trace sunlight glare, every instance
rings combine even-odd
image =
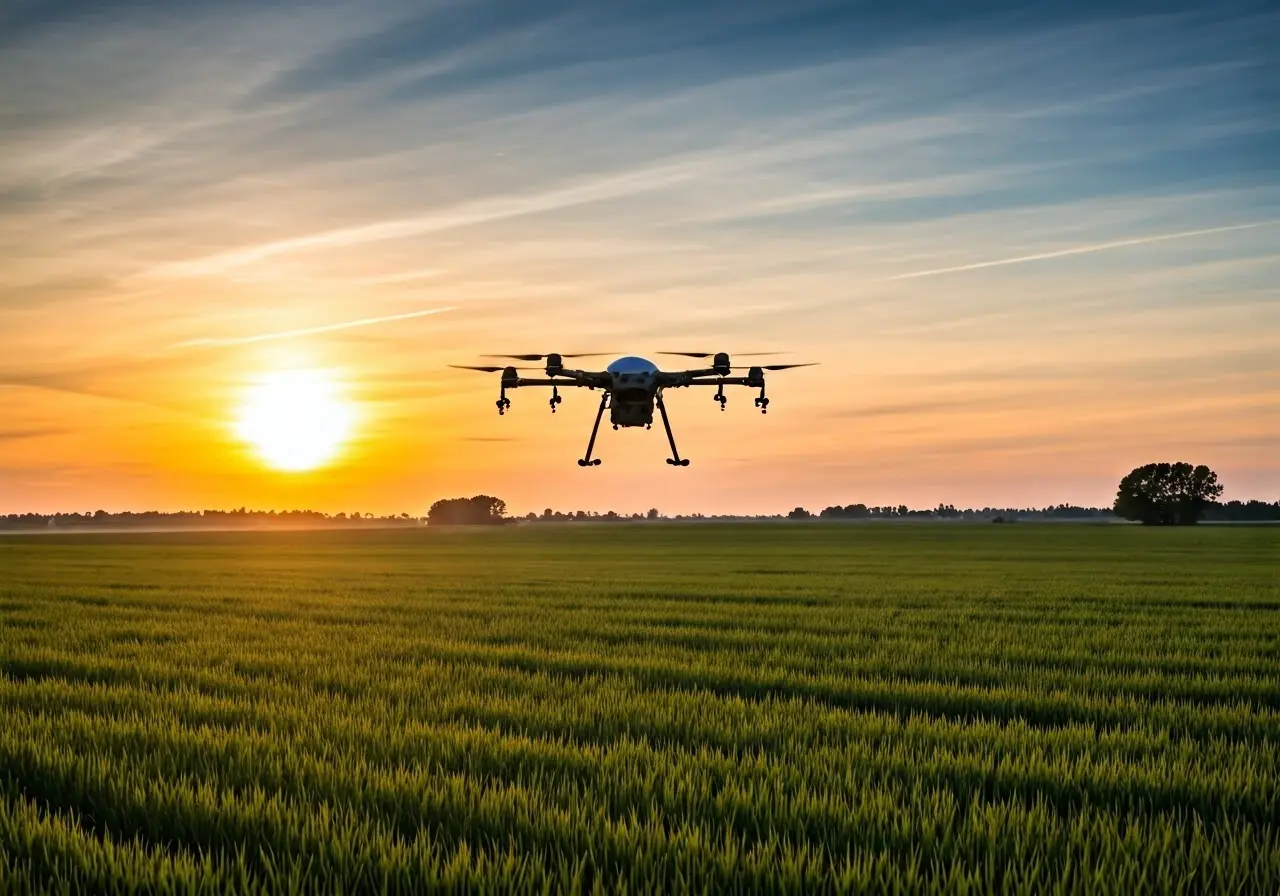
[[[245,391],[235,428],[239,437],[252,446],[267,465],[280,471],[307,471],[323,466],[335,457],[349,438],[355,419],[354,407],[344,397],[335,378],[323,370],[285,370],[263,374]]]

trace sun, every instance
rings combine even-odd
[[[306,471],[316,469],[331,461],[349,440],[355,419],[354,407],[343,396],[337,380],[325,370],[288,370],[265,373],[245,390],[235,425],[236,435],[252,446],[267,465],[281,471]]]

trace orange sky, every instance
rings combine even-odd
[[[540,74],[463,91],[407,91],[407,65],[300,89],[287,79],[371,24],[331,14],[203,19],[165,31],[122,17],[108,28],[73,22],[20,33],[0,57],[0,83],[15,85],[0,155],[0,512],[247,507],[421,513],[437,498],[483,492],[502,496],[516,512],[557,508],[769,513],[836,503],[991,506],[1110,502],[1120,475],[1149,460],[1185,460],[1217,468],[1231,498],[1280,498],[1280,187],[1240,166],[1266,117],[1214,63],[1242,57],[1230,43],[1192,45],[1173,68],[1129,49],[1122,67],[1090,30],[945,40],[937,54],[890,42],[870,56],[739,72],[723,59],[724,75],[586,91]],[[822,364],[770,376],[771,413],[761,417],[742,390],[721,414],[705,391],[675,391],[668,403],[687,470],[668,468],[662,431],[601,431],[598,469],[578,469],[597,398],[569,392],[554,418],[541,391],[513,392],[511,413],[495,414],[496,378],[450,369],[487,352],[605,351],[645,355],[662,350],[789,351],[781,360]],[[274,472],[235,434],[243,388],[264,371],[330,369],[359,413],[353,439],[329,466],[307,473]],[[1072,81],[1042,47],[1046,40],[1096,57],[1098,73]],[[1195,88],[1220,99],[1168,108],[1159,102]],[[1156,145],[1192,161],[1145,160]]]

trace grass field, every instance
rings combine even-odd
[[[0,538],[0,892],[408,891],[424,887],[505,892],[1190,892],[1277,893],[1280,878],[1280,528],[1211,527],[1171,530],[1079,525],[770,525],[541,526],[477,532],[422,531],[44,536]]]

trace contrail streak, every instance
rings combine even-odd
[[[892,281],[932,276],[978,269],[1051,259],[1184,238],[1264,227],[1280,223],[1280,219],[1271,220],[1157,235],[1076,247],[1056,251],[914,272],[892,276],[884,279]]]
[[[373,325],[428,316],[454,310],[454,307],[441,307],[385,316],[365,318],[319,326],[243,337],[217,338],[202,338],[175,343],[171,348],[182,348],[228,346],[283,339]]]

